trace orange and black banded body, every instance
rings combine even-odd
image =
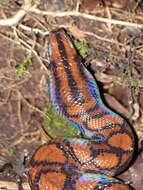
[[[109,109],[102,103],[97,85],[94,78],[85,67],[82,62],[80,57],[75,50],[67,35],[63,29],[59,29],[59,30],[52,32],[49,37],[49,49],[51,77],[50,80],[50,92],[52,104],[55,109],[60,115],[70,121],[81,133],[84,138],[66,138],[53,140],[42,146],[35,152],[30,163],[30,169],[29,173],[31,186],[34,190],[129,190],[129,187],[121,182],[109,176],[115,176],[126,168],[133,155],[134,143],[134,139],[132,131],[124,119]]]

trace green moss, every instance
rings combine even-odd
[[[75,41],[75,45],[80,54],[83,58],[86,58],[88,55],[88,49],[87,45],[85,41]]]
[[[31,65],[31,59],[32,57],[31,56],[27,56],[26,59],[25,57],[21,64],[18,65],[15,69],[15,73],[20,75],[24,73],[24,72],[27,68],[30,63]]]
[[[58,113],[56,113],[52,107],[53,106],[50,106],[45,109],[45,111],[46,113],[50,119],[44,119],[43,123],[43,127],[48,136],[52,137],[50,138],[68,137],[79,137],[79,131],[74,127],[65,119],[61,117]]]

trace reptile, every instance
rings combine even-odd
[[[67,137],[54,139],[43,145],[38,148],[33,155],[30,162],[29,173],[29,178],[31,189],[36,190],[128,190],[131,188],[123,182],[115,178],[115,176],[122,172],[129,164],[133,156],[134,150],[134,136],[131,128],[126,120],[103,104],[98,87],[95,79],[84,65],[81,57],[77,52],[72,41],[64,29],[60,28],[51,32],[49,36],[48,49],[50,59],[50,63],[49,67],[50,71],[50,86],[49,88],[52,106],[59,115],[67,120],[80,131],[82,137],[78,138]]]

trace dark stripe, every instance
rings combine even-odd
[[[105,116],[103,115],[110,115],[110,113],[105,111],[106,112],[99,112],[95,114],[95,115],[90,118],[92,119],[97,118],[101,118]]]
[[[63,190],[76,190],[73,186],[75,183],[76,185],[76,181],[75,176],[73,180],[73,177],[69,175],[68,177],[67,175],[64,185]]]
[[[52,91],[51,94],[52,92],[51,97],[51,101],[52,101],[54,106],[56,106],[57,104],[56,105],[53,101],[53,97],[57,103],[58,102],[58,106],[61,108],[59,109],[63,112],[64,116],[67,111],[67,105],[63,102],[60,92],[61,84],[60,77],[58,75],[57,70],[57,66],[55,62],[53,61],[52,60],[51,68],[50,68],[53,75],[54,81],[52,78],[50,82],[51,84],[54,83],[55,83],[55,88],[52,84],[52,88],[54,88],[50,90]]]
[[[93,77],[91,73],[87,70],[83,64],[80,56],[78,55],[77,54],[74,58],[74,59],[77,64],[78,69],[81,77],[82,79],[83,80],[84,80],[86,84],[85,88],[87,88],[91,97],[91,99],[97,103],[98,103],[100,98],[100,94],[97,86],[95,78]]]
[[[54,162],[49,162],[45,160],[39,161],[35,160],[37,161],[33,160],[32,159],[31,166],[33,167],[44,166],[42,167],[47,166],[54,165],[61,166],[61,168],[64,164],[65,163],[57,162],[52,161]]]
[[[80,90],[78,89],[77,84],[73,77],[72,73],[72,69],[68,61],[67,54],[69,52],[66,52],[66,47],[65,47],[61,37],[60,33],[57,33],[56,36],[58,46],[60,54],[64,68],[67,75],[68,83],[70,90],[74,100],[76,101],[77,99],[77,102],[80,97],[80,103],[82,104],[84,103],[84,99],[82,98],[80,94]]]

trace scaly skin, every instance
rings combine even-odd
[[[63,29],[59,29],[51,33],[49,37],[49,45],[50,67],[51,74],[50,81],[50,92],[52,104],[56,112],[57,112],[63,117],[70,121],[72,125],[78,129],[84,138],[61,138],[50,141],[46,144],[38,148],[31,160],[29,174],[31,187],[35,190],[129,190],[129,186],[128,186],[112,177],[116,175],[126,168],[133,155],[134,145],[134,137],[131,129],[124,119],[117,114],[113,112],[102,103],[97,85],[94,78],[85,67],[82,62],[80,57],[75,50],[67,35]]]

